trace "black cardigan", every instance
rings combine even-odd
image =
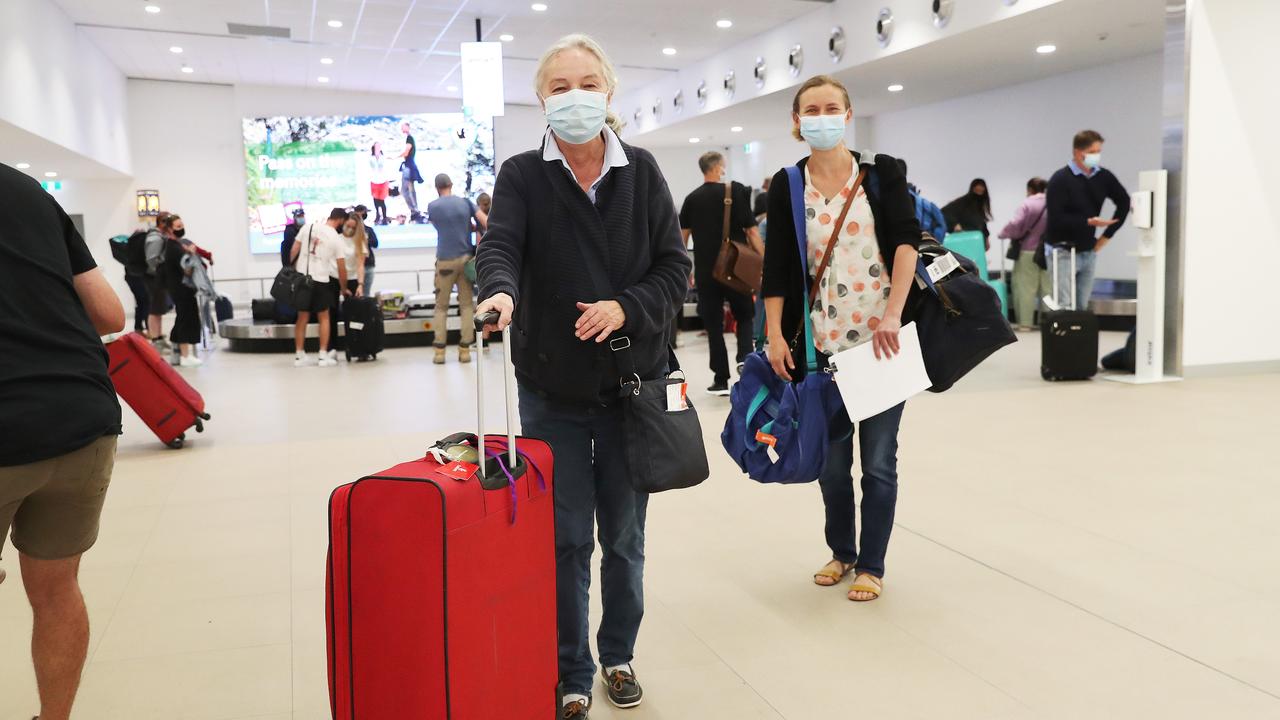
[[[800,259],[792,212],[789,176],[784,167],[774,175],[768,198],[768,225],[769,233],[764,262],[762,296],[785,298],[782,322],[783,335],[789,343],[802,326],[805,285],[812,280],[805,276]],[[913,200],[908,191],[906,179],[896,159],[887,155],[877,154],[875,165],[879,188],[877,193],[867,192],[875,223],[877,240],[890,278],[897,248],[904,245],[919,248],[922,234]],[[805,374],[805,350],[802,339],[795,347],[793,379],[799,380]],[[797,163],[802,173],[808,161],[807,157]],[[856,169],[861,156],[854,151]],[[904,323],[908,317],[904,310]],[[870,184],[864,180],[864,188]]]
[[[620,375],[608,343],[582,342],[574,336],[578,302],[618,301],[627,316],[624,327],[610,338],[628,335],[637,371],[646,379],[657,377],[666,369],[671,325],[684,300],[692,264],[682,242],[672,195],[651,153],[623,143],[629,165],[611,169],[598,190],[595,206],[560,161],[543,161],[541,149],[528,151],[504,162],[496,181],[487,231],[477,247],[477,276],[482,300],[503,292],[515,299],[512,357],[518,379],[533,391],[559,403],[582,406],[612,404],[618,391]]]
[[[1096,228],[1088,224],[1088,220],[1099,215],[1106,199],[1111,199],[1116,204],[1115,219],[1119,221],[1105,229],[1102,235],[1110,239],[1120,230],[1130,210],[1130,195],[1113,173],[1101,167],[1091,176],[1076,175],[1069,166],[1058,169],[1049,182],[1046,198],[1048,221],[1046,238],[1050,244],[1073,247],[1079,251],[1093,251],[1097,245]]]

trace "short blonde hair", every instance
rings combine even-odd
[[[547,69],[551,61],[562,52],[573,49],[583,50],[595,56],[600,63],[607,88],[607,94],[613,95],[618,85],[618,78],[613,64],[601,46],[592,38],[585,34],[571,34],[561,38],[546,51],[539,61],[535,75],[535,92],[540,100],[545,100],[543,85],[546,80]],[[621,133],[624,123],[617,114],[609,109],[606,119],[606,125],[616,133]]]

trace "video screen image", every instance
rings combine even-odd
[[[294,209],[303,208],[308,221],[325,219],[333,207],[350,208],[360,204],[369,208],[368,223],[376,225],[380,249],[435,247],[437,233],[425,219],[427,205],[436,198],[434,177],[441,172],[451,176],[455,194],[475,199],[482,192],[492,192],[495,172],[492,119],[472,118],[460,112],[404,115],[246,118],[243,122],[250,249],[254,253],[278,253],[286,224],[292,222]],[[418,212],[413,212],[413,199],[406,191],[406,149],[410,149],[421,182],[412,183]],[[375,198],[385,203],[385,219],[377,205]]]

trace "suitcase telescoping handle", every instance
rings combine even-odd
[[[484,390],[486,385],[483,370],[484,346],[483,327],[498,323],[499,312],[493,311],[475,318],[479,352],[476,353],[477,383],[477,440],[478,458],[482,471],[481,483],[487,489],[505,488],[509,482],[508,473],[513,477],[519,477],[525,470],[523,461],[518,455],[515,438],[515,403],[513,396],[511,373],[508,371],[512,364],[510,337],[510,328],[504,329],[502,342],[504,363],[503,383],[505,398],[504,404],[506,417],[507,441],[505,471],[500,458],[489,457],[484,445]]]

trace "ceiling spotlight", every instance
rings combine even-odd
[[[738,133],[742,132],[744,128],[741,126],[734,126],[730,128],[730,131],[734,133]]]
[[[693,137],[689,138],[689,143],[694,144],[696,144],[701,142],[701,138],[697,137]]]
[[[190,74],[194,72],[194,70],[192,67],[184,65],[181,69],[181,72],[185,74]]]
[[[1036,47],[1036,52],[1039,54],[1045,55],[1054,53],[1057,49],[1056,45],[1050,44],[1047,44]]]
[[[895,93],[901,92],[904,90],[904,86],[901,84],[892,84],[887,87],[888,92]]]
[[[50,171],[51,172],[46,172],[44,173],[45,177],[50,178],[55,178],[59,175],[57,174],[59,173]]]
[[[666,47],[662,49],[662,53],[667,56],[673,56],[677,54],[677,49],[670,47]]]
[[[154,14],[161,12],[161,9],[158,5],[149,4],[144,7],[144,9],[147,13]]]
[[[334,19],[327,22],[328,27],[336,29],[343,27],[343,22],[339,20]]]
[[[498,38],[503,42],[510,42],[514,41],[515,37],[510,34],[503,34]]]
[[[548,6],[543,3],[533,3],[530,8],[535,12],[544,12],[548,10]]]
[[[721,29],[728,29],[733,26],[733,22],[728,19],[721,19],[716,22],[716,26]]]
[[[15,164],[15,168],[23,170],[31,168],[30,163],[24,162],[20,162]]]
[[[179,54],[183,53],[183,48],[179,46],[171,46],[169,49],[170,52],[174,54]]]
[[[331,58],[327,57],[320,58],[320,63],[323,65],[332,65],[335,61]]]
[[[326,76],[320,76],[316,78],[318,82],[323,84],[324,83],[328,83],[330,79]]]

